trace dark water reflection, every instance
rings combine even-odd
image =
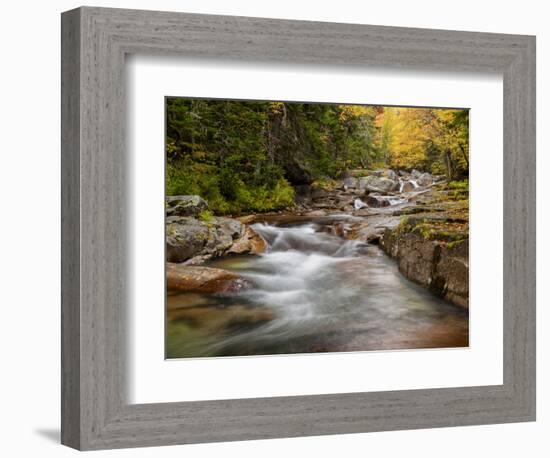
[[[225,258],[208,264],[238,273],[252,282],[253,288],[231,297],[219,297],[212,295],[183,294],[168,296],[167,357],[189,357],[299,353],[454,347],[468,346],[468,312],[447,303],[421,287],[407,280],[400,274],[394,261],[383,254],[379,248],[354,241],[347,241],[324,232],[319,224],[310,222],[284,226],[261,224],[254,227],[269,243],[270,249],[265,255]]]

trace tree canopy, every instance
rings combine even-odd
[[[311,183],[315,180],[342,177],[348,169],[388,167],[409,170],[413,168],[447,175],[451,179],[467,177],[469,164],[469,110],[282,102],[244,101],[168,98],[166,104],[166,187],[168,195],[187,194],[198,194],[208,200],[213,210],[219,213],[236,213],[242,211],[267,211],[287,207],[294,202],[294,186]]]

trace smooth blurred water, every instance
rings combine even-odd
[[[427,348],[468,346],[468,312],[447,303],[421,287],[407,280],[400,274],[394,261],[388,258],[378,247],[355,241],[348,241],[328,233],[322,222],[304,222],[284,226],[257,224],[252,227],[269,243],[268,252],[262,255],[225,258],[208,264],[236,272],[252,282],[253,288],[231,297],[192,295],[168,296],[169,315],[176,301],[187,301],[185,307],[194,306],[189,301],[198,301],[196,306],[227,313],[232,307],[240,306],[250,310],[269,310],[275,317],[271,320],[257,326],[242,325],[228,329],[205,332],[198,326],[181,328],[193,342],[186,341],[185,336],[173,329],[167,342],[168,357],[243,355]],[[178,352],[178,342],[183,342],[184,350]],[[168,319],[168,331],[173,322]]]

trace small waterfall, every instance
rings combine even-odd
[[[307,255],[316,255],[330,257],[337,257],[353,256],[357,254],[357,250],[365,246],[363,243],[352,240],[346,240],[321,230],[322,226],[311,223],[305,225],[290,227],[282,227],[265,224],[255,224],[251,227],[265,239],[268,244],[268,254],[280,252],[289,252],[293,251],[303,253]]]

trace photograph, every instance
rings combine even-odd
[[[452,107],[420,107],[165,97],[165,224],[166,250],[165,355],[166,359],[469,347],[469,109]]]

